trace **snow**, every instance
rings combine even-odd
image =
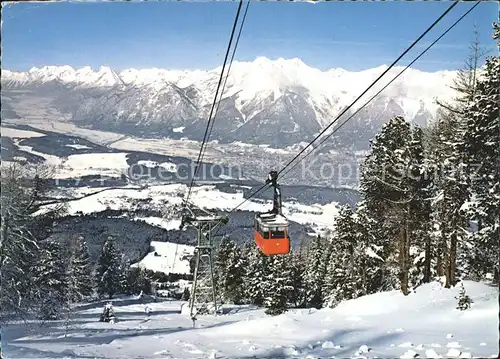
[[[139,189],[133,185],[120,188],[104,188],[95,190],[95,194],[82,199],[69,202],[67,210],[70,215],[78,212],[89,213],[102,211],[109,207],[114,210],[125,209],[132,209],[133,205],[130,200],[152,198],[150,205],[159,210],[166,210],[165,206],[172,206],[181,204],[183,200],[180,194],[187,194],[188,187],[183,184],[169,184],[167,185],[158,185]],[[317,204],[305,205],[294,202],[283,201],[283,215],[289,220],[306,225],[311,225],[312,229],[317,233],[333,228],[338,209],[338,205],[335,201],[324,205]],[[244,199],[242,190],[235,193],[228,193],[220,191],[212,185],[193,187],[189,201],[201,208],[217,210],[231,210],[242,203]],[[255,212],[266,212],[272,208],[272,201],[260,202],[251,200],[244,203],[239,209]],[[180,218],[172,218],[167,221],[154,217],[136,218],[170,230],[176,224],[170,220],[180,220]],[[120,167],[119,156],[114,164],[115,170],[111,167],[107,170],[108,174],[119,173]],[[75,197],[91,193],[86,187],[73,190]],[[84,166],[80,173],[90,173],[95,169]]]
[[[5,137],[16,138],[28,138],[39,137],[43,137],[46,135],[45,134],[33,131],[21,130],[2,126],[0,130],[1,132],[1,136]]]
[[[217,357],[242,358],[246,357],[341,358],[367,357],[404,358],[424,357],[431,358],[449,357],[462,358],[496,357],[498,352],[498,289],[481,283],[467,281],[463,284],[474,302],[470,312],[481,310],[488,313],[483,316],[466,316],[455,308],[459,286],[446,290],[437,282],[423,285],[407,297],[396,291],[375,294],[341,303],[337,308],[316,310],[294,309],[275,317],[265,315],[264,310],[248,306],[225,306],[225,314],[217,316],[199,316],[194,329],[189,316],[181,314],[181,305],[186,302],[172,301],[160,301],[146,304],[151,308],[150,316],[146,318],[146,306],[136,297],[126,297],[112,300],[117,320],[115,324],[98,322],[104,302],[86,304],[75,312],[66,337],[63,321],[49,323],[29,333],[22,324],[9,324],[2,329],[3,349],[6,357],[51,358],[64,356],[81,357],[127,358],[136,357],[198,358]],[[459,342],[463,348],[448,348],[449,340],[445,336],[453,333],[454,342]],[[350,321],[353,312],[360,317],[361,321]],[[397,332],[396,328],[404,328],[404,332]],[[165,248],[171,253],[171,244]],[[384,304],[388,309],[380,311]]]
[[[403,359],[415,358],[420,355],[415,351],[413,350],[409,350],[404,353],[404,354],[399,357]]]
[[[18,148],[22,151],[24,151],[41,157],[45,159],[45,164],[47,165],[56,167],[60,165],[62,161],[58,156],[51,155],[40,152],[33,150],[33,146],[24,146],[18,145]]]
[[[262,214],[258,217],[261,219],[261,223],[266,226],[273,226],[286,225],[287,223],[286,218],[280,215],[268,214]]]
[[[175,129],[174,127],[173,132],[179,133],[183,133],[183,132],[185,128],[185,126],[181,126],[176,128]]]
[[[103,188],[96,190],[91,190],[87,188],[79,188],[74,190],[74,196],[77,197],[84,195],[88,195],[88,197],[68,202],[67,210],[69,215],[73,215],[79,212],[86,214],[102,211],[108,208],[113,210],[126,209],[132,209],[133,205],[130,200],[153,198],[149,205],[155,206],[159,209],[165,207],[164,200],[168,199],[169,204],[173,205],[182,203],[182,199],[176,195],[181,191],[184,192],[187,187],[181,184],[172,184],[170,185],[156,186],[148,188],[138,188],[132,185],[119,188]],[[50,205],[45,207],[50,208]]]
[[[151,250],[140,262],[132,264],[132,267],[139,267],[167,274],[171,273],[182,274],[190,274],[190,265],[189,260],[185,257],[194,255],[194,246],[184,245],[166,242],[151,241]]]
[[[163,168],[169,172],[173,173],[177,173],[177,165],[173,163],[169,162],[165,162],[161,163],[155,161],[147,160],[140,160],[136,163],[139,165],[142,165],[147,167],[150,168],[162,167]]]
[[[232,180],[237,179],[230,176],[221,174],[220,176],[219,174],[219,178],[223,180]]]
[[[427,358],[442,358],[442,356],[437,353],[434,349],[427,349],[425,352]]]
[[[76,149],[92,149],[89,147],[84,145],[76,144],[68,144],[65,146],[70,147]]]
[[[263,104],[270,104],[290,91],[308,93],[308,103],[316,110],[316,116],[323,127],[334,117],[387,68],[387,65],[355,72],[337,68],[324,71],[311,67],[298,58],[286,59],[282,58],[272,59],[260,56],[253,61],[245,62],[237,61],[233,62],[223,97],[236,96],[236,108],[250,118],[262,109]],[[173,85],[182,88],[193,86],[198,92],[200,101],[199,108],[211,104],[215,87],[222,67],[206,71],[197,70],[139,69],[125,69],[118,73],[109,68],[102,66],[97,71],[88,66],[76,70],[70,66],[46,66],[41,68],[33,68],[27,72],[2,71],[2,80],[22,84],[30,82],[41,83],[57,80],[64,84],[70,84],[82,87],[106,87],[129,84],[139,87],[151,92],[151,98]],[[425,72],[410,68],[381,95],[401,105],[408,116],[415,116],[423,106],[434,114],[438,106],[433,99],[437,97],[447,100],[453,97],[454,91],[449,87],[456,73],[452,71]],[[388,82],[403,67],[395,67],[365,95],[353,109],[357,109],[360,105]],[[174,128],[175,132],[183,133],[184,126]],[[243,107],[249,111],[242,111]]]
[[[118,177],[121,175],[126,173],[129,166],[127,163],[127,157],[128,153],[122,152],[120,153],[96,153],[71,155],[58,166],[54,178],[62,179],[67,178],[76,178],[88,175],[98,175]]]
[[[136,163],[139,165],[142,165],[147,167],[150,168],[154,168],[158,166],[158,162],[149,160],[140,160]]]
[[[167,230],[173,230],[178,229],[180,228],[181,220],[166,220],[163,218],[149,216],[151,217],[136,217],[134,220],[146,222],[147,223],[154,226],[163,228]]]
[[[45,164],[50,166],[54,169],[53,179],[60,179],[77,178],[89,175],[98,175],[118,177],[122,174],[126,174],[128,169],[127,158],[128,153],[95,153],[71,155],[66,158],[52,155],[36,151],[30,146],[17,145],[20,150],[39,156],[45,159]],[[87,146],[75,144],[67,146],[79,149],[88,148]]]

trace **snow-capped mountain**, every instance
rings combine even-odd
[[[56,106],[71,114],[73,122],[85,126],[147,136],[169,136],[202,139],[222,67],[207,71],[196,70],[190,71],[155,69],[127,69],[118,73],[108,67],[100,67],[96,72],[89,67],[78,69],[67,66],[47,66],[42,68],[33,68],[27,72],[2,71],[2,87],[8,89],[43,89],[43,95],[53,94]],[[298,59],[284,59],[270,60],[259,56],[254,62],[233,62],[218,111],[212,138],[224,142],[237,141],[281,147],[310,139],[328,124],[385,70],[387,66],[356,72],[334,69],[323,71],[310,67]],[[428,73],[410,68],[355,117],[335,139],[343,145],[364,144],[382,124],[393,115],[400,114],[417,123],[423,123],[433,119],[437,108],[435,98],[448,100],[454,96],[450,86],[455,73],[451,71]],[[403,68],[392,68],[343,118],[353,112],[395,76]],[[173,130],[184,126],[183,131]]]

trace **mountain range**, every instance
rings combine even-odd
[[[222,67],[211,70],[126,69],[119,72],[103,66],[96,70],[89,67],[75,69],[69,66],[47,66],[23,72],[1,70],[2,92],[26,90],[30,96],[41,96],[51,99],[51,105],[68,115],[68,119],[79,126],[151,138],[163,137],[199,140],[203,138]],[[237,141],[253,144],[284,147],[310,140],[332,121],[385,70],[386,66],[355,72],[338,69],[323,71],[311,67],[298,59],[269,59],[260,57],[251,62],[234,62],[231,66],[224,93],[219,104],[211,140],[227,143]],[[369,141],[385,122],[394,115],[403,115],[412,122],[422,125],[435,118],[437,109],[435,99],[450,100],[454,94],[450,87],[455,75],[454,71],[424,72],[410,68],[392,84],[349,121],[333,138],[332,145],[366,150]],[[352,108],[341,119],[345,119],[402,70],[401,66],[392,69]],[[11,106],[8,95],[5,102],[10,111]]]

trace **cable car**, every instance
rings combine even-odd
[[[281,194],[277,181],[278,173],[275,171],[271,171],[266,179],[266,183],[271,185],[274,189],[273,209],[269,212],[256,214],[254,222],[254,238],[257,245],[263,254],[267,256],[276,255],[282,255],[290,253],[290,239],[288,233],[288,220],[282,215],[281,200]]]

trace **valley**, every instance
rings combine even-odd
[[[109,236],[116,238],[118,246],[130,263],[138,262],[149,253],[151,241],[159,241],[194,245],[195,232],[191,229],[179,230],[181,205],[194,171],[194,142],[192,153],[168,144],[170,140],[158,141],[137,140],[142,146],[120,146],[120,142],[128,141],[115,134],[64,126],[61,121],[52,126],[48,123],[12,120],[2,126],[2,166],[16,163],[49,168],[47,181],[51,189],[46,202],[58,202],[41,208],[41,212],[58,205],[61,201],[65,203],[65,215],[52,230],[52,238],[62,241],[81,236],[87,241],[93,261],[97,260],[100,249]],[[284,213],[291,221],[290,232],[293,248],[303,240],[332,229],[339,204],[355,205],[359,196],[355,189],[286,184],[282,188]],[[245,174],[251,170],[251,166],[232,167],[214,162],[205,162],[194,187],[191,200],[194,205],[224,214],[230,211],[261,186],[260,182]],[[265,191],[244,204],[239,210],[229,214],[229,221],[219,235],[229,236],[241,245],[253,239],[253,217],[255,212],[268,210],[272,205],[272,191]],[[243,153],[239,158],[245,159],[253,157]],[[212,159],[219,158],[211,152]],[[251,146],[251,150],[260,150]],[[241,146],[247,151],[248,146]]]

